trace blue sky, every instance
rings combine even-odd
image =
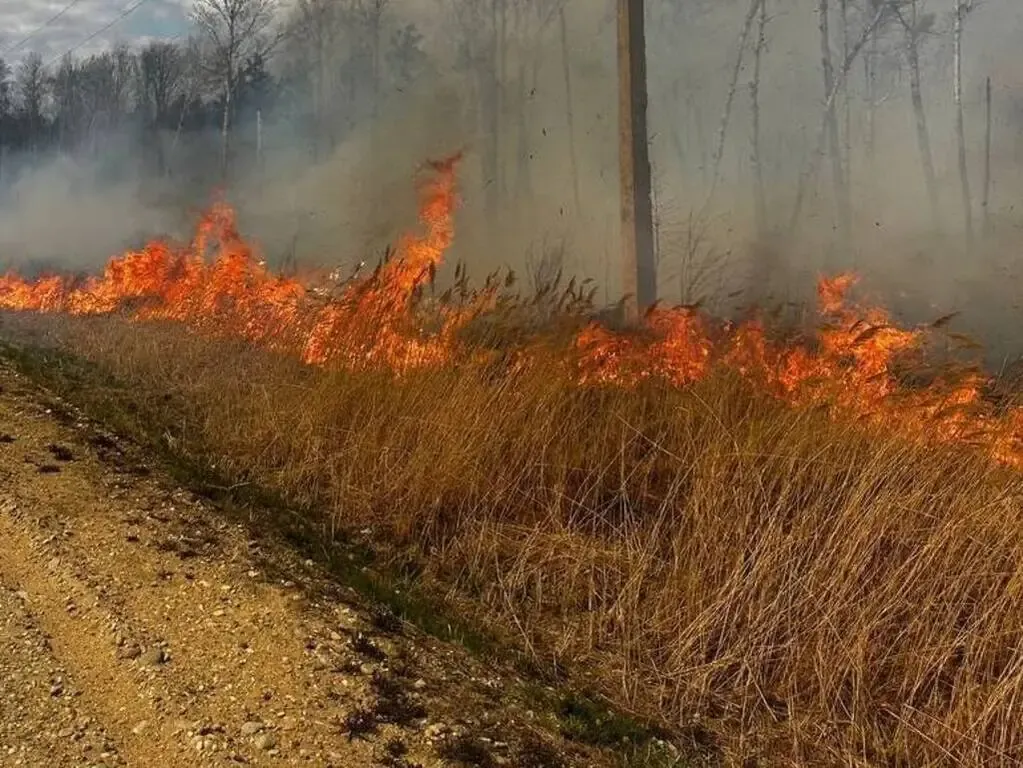
[[[79,0],[58,19],[42,29],[22,45],[17,45],[72,2],[72,0],[0,0],[0,57],[14,64],[30,51],[38,51],[47,61],[60,55],[112,21],[140,0]],[[76,54],[87,54],[106,49],[117,42],[136,44],[152,38],[168,38],[187,32],[190,0],[144,0],[136,10],[77,50]]]

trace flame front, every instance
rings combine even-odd
[[[0,277],[0,309],[81,315],[120,313],[135,321],[174,321],[202,334],[239,338],[315,365],[351,369],[378,367],[401,373],[414,368],[447,364],[470,351],[458,333],[471,319],[494,307],[497,288],[491,284],[466,305],[443,304],[428,316],[416,309],[415,294],[432,277],[454,239],[453,217],[457,201],[455,178],[459,155],[431,164],[419,187],[421,233],[401,237],[392,255],[376,272],[328,291],[267,270],[257,251],[239,234],[234,210],[223,201],[215,202],[202,218],[192,242],[181,245],[159,240],[110,260],[101,275],[78,281],[54,274],[31,281],[12,274]],[[852,305],[847,297],[857,278],[844,274],[818,282],[818,308],[821,322],[810,339],[793,344],[771,341],[761,319],[719,328],[704,314],[690,308],[654,309],[637,331],[617,332],[592,322],[577,332],[568,359],[579,386],[634,387],[647,380],[663,380],[678,388],[688,386],[724,367],[787,405],[823,409],[832,417],[879,425],[913,439],[974,445],[1005,463],[1023,469],[1023,409],[999,410],[981,395],[988,381],[976,374],[914,386],[901,383],[895,368],[901,356],[919,349],[924,333],[894,327],[883,309]],[[516,371],[532,364],[528,347],[515,355]]]

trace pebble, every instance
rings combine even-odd
[[[246,721],[241,727],[241,731],[242,735],[248,737],[253,736],[263,730],[264,724],[258,721]]]
[[[148,666],[159,666],[167,661],[167,655],[164,650],[158,646],[154,646],[145,651],[141,656],[141,662]]]
[[[117,651],[117,658],[130,660],[137,659],[141,654],[141,650],[139,646],[133,644],[126,647],[119,647]]]
[[[266,751],[273,749],[276,745],[276,739],[272,733],[263,733],[256,738],[255,745],[258,749]]]

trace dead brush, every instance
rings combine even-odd
[[[677,735],[699,724],[734,764],[1009,766],[1023,761],[1019,703],[1023,698],[1023,477],[976,455],[965,446],[920,445],[869,426],[829,420],[821,411],[786,408],[724,373],[679,390],[652,381],[634,390],[579,386],[557,365],[510,370],[472,361],[406,373],[312,371],[280,356],[207,340],[172,327],[99,319],[49,326],[50,337],[118,378],[139,404],[122,422],[146,435],[154,423],[172,432],[180,452],[208,457],[230,476],[276,489],[298,504],[317,505],[337,530],[372,527],[378,537],[415,551],[423,581],[475,599],[457,604],[547,662],[556,660],[574,674],[590,669],[589,682],[628,713],[652,718]],[[102,388],[80,380],[76,396],[110,403]],[[571,360],[557,336],[551,336],[550,361]]]

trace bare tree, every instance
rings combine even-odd
[[[182,51],[173,43],[161,41],[152,41],[140,52],[139,83],[140,100],[152,121],[158,124],[167,116],[174,95],[181,85],[184,75]]]
[[[360,25],[364,33],[363,41],[367,48],[367,55],[369,62],[371,89],[371,111],[373,118],[379,114],[380,98],[382,79],[382,32],[384,24],[384,17],[390,0],[357,0],[356,11],[359,16]]]
[[[713,160],[711,182],[706,199],[703,206],[704,210],[709,207],[717,188],[720,178],[720,170],[724,152],[725,140],[741,69],[742,62],[753,22],[759,8],[765,0],[752,0],[742,26],[733,65],[723,113],[719,124]]]
[[[789,235],[793,234],[798,223],[810,181],[816,174],[819,162],[825,152],[830,121],[829,117],[833,112],[836,99],[840,88],[844,85],[853,64],[863,48],[888,17],[891,9],[888,3],[878,2],[873,13],[855,44],[851,47],[848,55],[835,76],[824,103],[821,122],[818,129],[814,147],[799,178],[793,208],[788,227]]]
[[[987,77],[985,83],[985,133],[984,156],[984,171],[982,204],[984,236],[988,235],[990,228],[990,204],[991,182],[992,118],[992,85],[991,78]]]
[[[851,235],[851,203],[844,173],[838,123],[834,100],[832,98],[826,110],[828,149],[831,162],[832,178],[838,217],[840,239],[844,245]],[[825,98],[829,96],[835,86],[835,78],[831,50],[829,26],[829,0],[818,0],[818,19]]]
[[[750,87],[752,122],[750,159],[754,177],[754,198],[757,232],[761,237],[765,234],[767,226],[766,200],[761,153],[760,83],[763,53],[766,45],[767,9],[767,0],[762,0],[759,4],[759,18],[757,36],[754,52],[754,69]]]
[[[184,76],[184,70],[182,52],[175,44],[161,41],[153,41],[143,48],[139,56],[138,87],[140,105],[143,109],[148,133],[150,134],[150,143],[154,148],[157,170],[162,176],[166,171],[166,161],[163,144],[159,134],[160,127],[166,122],[172,99],[182,83]]]
[[[28,132],[29,145],[33,153],[37,151],[39,140],[39,132],[43,123],[43,105],[46,93],[47,79],[42,57],[39,53],[32,51],[22,60],[17,70],[15,85]]]
[[[973,235],[972,203],[968,173],[962,97],[962,35],[965,16],[973,9],[973,0],[954,0],[953,23],[953,90],[955,109],[956,132],[958,151],[958,164],[964,217],[965,233],[967,250],[972,249]]]
[[[896,5],[894,8],[905,33],[905,47],[910,70],[910,84],[911,98],[915,119],[917,139],[933,223],[936,230],[940,228],[940,219],[937,184],[922,93],[920,54],[921,41],[932,30],[935,18],[933,14],[919,14],[918,0],[909,0],[908,17]]]
[[[10,127],[13,117],[13,84],[11,80],[12,70],[5,60],[0,57],[0,183],[4,181],[7,143],[9,139]]]
[[[80,67],[70,54],[64,54],[56,71],[50,79],[50,89],[52,94],[57,131],[57,146],[62,151],[67,152],[78,138],[78,133],[82,130],[81,122],[84,112],[84,90],[81,82],[83,74]]]
[[[278,41],[280,36],[271,33],[277,0],[196,0],[193,9],[193,20],[203,35],[208,47],[207,71],[220,87],[222,96],[221,173],[225,178],[228,171],[231,116],[241,70],[246,60],[258,56],[267,56]]]
[[[852,184],[852,95],[848,83],[843,89],[843,97],[842,157],[845,170],[845,183],[851,194]],[[842,44],[842,61],[848,58],[850,43],[850,5],[849,0],[839,0],[841,28],[840,32]]]
[[[296,68],[304,74],[307,79],[312,111],[313,135],[313,152],[317,157],[321,154],[323,142],[332,147],[335,139],[333,123],[327,116],[337,83],[339,67],[335,66],[340,41],[350,9],[333,0],[298,0],[290,19],[288,33],[288,54],[295,59]]]

